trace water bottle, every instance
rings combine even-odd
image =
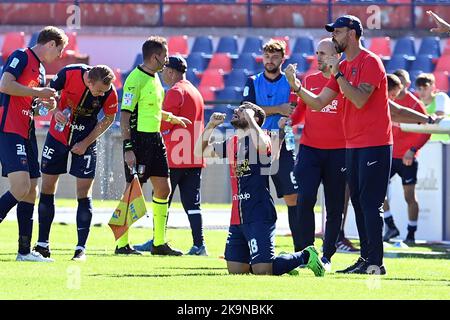
[[[38,109],[38,114],[41,116],[47,116],[49,111],[49,109],[45,107],[44,103],[40,102],[37,107]]]
[[[66,107],[62,112],[65,117],[66,117],[66,121],[62,123],[58,122],[56,123],[54,128],[55,128],[56,131],[61,132],[65,129],[64,128],[70,117],[71,113],[70,107]]]
[[[284,128],[285,136],[285,140],[286,148],[288,151],[295,150],[295,134],[294,136],[292,125],[291,127],[290,122],[291,121],[287,122]]]

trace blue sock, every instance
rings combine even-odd
[[[53,194],[45,194],[41,193],[38,207],[39,219],[39,235],[38,242],[45,243],[49,244],[49,236],[51,225],[53,221],[55,213],[54,196]]]
[[[281,275],[290,271],[302,265],[307,263],[309,258],[309,253],[306,251],[297,252],[292,254],[282,254],[276,257],[272,265],[272,275]]]
[[[83,247],[84,249],[89,234],[92,217],[92,199],[88,197],[89,198],[78,199],[78,206],[76,222],[77,222],[77,226],[78,242],[77,247]]]
[[[33,218],[34,204],[29,203],[25,202],[19,202],[17,206],[17,216],[19,228],[19,254],[26,254],[30,253],[31,242],[33,223]]]
[[[0,222],[5,218],[8,213],[18,202],[18,201],[8,190],[0,199]]]
[[[200,247],[204,244],[203,232],[202,223],[202,218],[201,214],[188,214],[188,217],[192,233],[193,238],[193,242],[195,246]]]

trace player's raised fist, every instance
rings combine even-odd
[[[219,125],[223,123],[226,117],[226,114],[217,112],[214,112],[211,116],[209,122],[210,124],[214,126],[214,127]]]

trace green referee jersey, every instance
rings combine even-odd
[[[157,73],[153,75],[146,72],[138,65],[128,76],[123,87],[123,94],[121,110],[131,112],[132,114],[130,118],[130,129],[142,132],[159,132],[162,118],[162,107],[164,96],[164,90]]]

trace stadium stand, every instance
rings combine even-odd
[[[391,42],[390,37],[375,37],[371,39],[371,43],[369,49],[371,51],[375,53],[383,59],[386,58],[390,58],[392,54],[391,49]]]
[[[184,57],[185,58],[188,56],[189,52],[188,41],[188,37],[185,35],[180,35],[176,36],[172,36],[168,38],[168,42],[169,54],[172,55],[180,55]]]
[[[203,53],[207,57],[211,57],[213,53],[213,47],[212,36],[197,36],[194,41],[191,51],[191,53],[198,52]]]
[[[9,32],[5,34],[1,51],[2,53],[3,59],[6,61],[10,54],[14,52],[16,49],[25,47],[25,33],[23,32]]]
[[[315,53],[314,45],[314,41],[312,37],[310,36],[300,36],[302,37],[297,37],[295,44],[292,51],[294,55],[295,54],[297,53],[307,55],[314,55]]]
[[[407,56],[413,58],[416,56],[415,46],[414,37],[404,37],[397,39],[394,50],[393,55],[402,55]]]

